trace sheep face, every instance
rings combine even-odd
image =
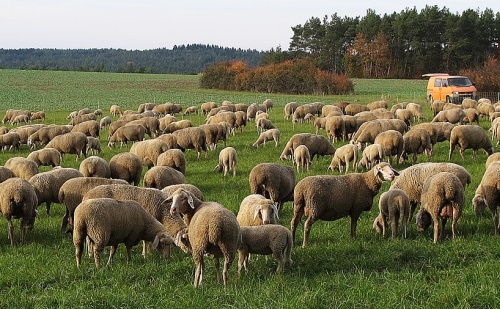
[[[195,208],[193,199],[191,195],[184,190],[180,189],[173,193],[172,197],[167,200],[171,199],[172,203],[170,210],[170,214],[173,216],[179,214],[183,213],[182,214],[186,213],[189,209],[193,209]]]
[[[166,258],[170,256],[170,245],[172,244],[173,240],[171,236],[167,233],[161,233],[156,235],[151,248],[153,250],[157,248],[161,251],[162,258]]]
[[[472,202],[473,208],[477,216],[483,214],[487,206],[486,201],[482,195],[478,194],[476,194],[472,200]]]
[[[186,253],[190,253],[192,252],[192,248],[188,237],[188,232],[187,228],[184,229],[178,232],[174,240],[174,244]]]
[[[374,174],[377,178],[377,176],[386,181],[392,181],[394,180],[396,176],[400,176],[398,172],[392,168],[390,164],[383,162],[378,164],[378,165],[374,167]]]
[[[255,209],[253,218],[254,222],[258,215],[259,216],[261,217],[263,225],[264,224],[270,224],[274,223],[278,220],[279,220],[277,207],[274,203],[267,201],[265,201],[261,203],[255,208]]]
[[[417,212],[416,217],[417,232],[422,232],[426,230],[432,223],[432,218],[430,214],[426,211],[422,209],[421,209]]]

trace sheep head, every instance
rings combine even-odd
[[[171,197],[167,198],[166,202],[171,202],[172,204],[170,209],[170,213],[172,216],[180,213],[185,214],[185,213],[195,209],[194,201],[192,195],[184,189],[178,189],[173,193]]]
[[[173,242],[174,244],[174,240],[167,232],[163,232],[156,235],[151,247],[152,249],[153,250],[157,248],[161,249],[161,254],[163,258],[166,258],[170,256],[170,246]]]
[[[477,216],[483,214],[487,206],[486,201],[483,195],[481,194],[476,194],[472,200],[472,202],[473,208]]]
[[[382,162],[378,164],[373,168],[374,175],[375,177],[379,177],[383,180],[389,181],[393,181],[394,180],[396,176],[400,176],[398,172],[392,168],[390,164],[385,162]]]
[[[254,222],[255,220],[259,214],[262,220],[263,224],[269,224],[279,220],[278,211],[276,204],[269,200],[263,200],[255,209],[253,218]],[[275,220],[272,220],[274,216]]]

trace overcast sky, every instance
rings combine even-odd
[[[117,48],[135,50],[162,48],[171,49],[174,45],[191,44],[212,44],[221,46],[264,51],[280,46],[285,51],[288,47],[293,34],[291,27],[304,23],[312,17],[322,18],[336,13],[342,17],[365,16],[367,9],[373,9],[379,15],[395,12],[399,13],[406,8],[416,7],[419,12],[426,4],[423,0],[379,1],[358,0],[348,1],[316,0],[249,0],[245,1],[231,0],[43,0],[0,0],[0,48],[8,49],[29,48],[57,48],[61,49],[90,48]],[[469,8],[483,11],[487,8],[492,9],[495,13],[500,11],[500,0],[485,0],[477,1],[455,0],[441,2],[438,7],[446,6],[452,13],[460,13]]]

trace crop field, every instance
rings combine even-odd
[[[76,268],[75,252],[71,236],[60,232],[61,221],[65,211],[64,205],[54,204],[48,216],[42,203],[33,230],[27,232],[27,244],[11,246],[7,236],[7,220],[0,218],[0,308],[75,308],[79,307],[142,308],[228,308],[499,308],[500,247],[499,238],[494,233],[492,216],[488,210],[484,216],[476,216],[472,209],[471,200],[484,172],[487,155],[480,150],[476,159],[472,159],[472,151],[467,149],[464,161],[456,150],[451,161],[465,167],[472,174],[472,182],[466,189],[466,200],[462,217],[458,224],[459,238],[451,239],[451,221],[446,225],[446,234],[439,244],[432,243],[432,227],[422,233],[417,233],[414,220],[409,225],[408,238],[385,239],[371,228],[378,211],[378,196],[391,185],[385,182],[374,201],[372,209],[363,213],[358,223],[356,240],[350,240],[350,218],[330,222],[318,221],[312,227],[309,246],[302,249],[303,223],[299,224],[292,254],[293,264],[287,265],[283,274],[274,275],[277,264],[274,257],[251,256],[248,273],[237,274],[237,257],[230,268],[228,285],[226,289],[216,279],[216,272],[211,258],[206,257],[202,285],[197,289],[193,288],[194,264],[191,256],[174,247],[171,258],[163,260],[156,251],[144,259],[141,255],[142,245],[134,247],[131,263],[127,263],[125,247],[120,244],[112,265],[96,269],[92,258],[84,257],[81,269]],[[229,137],[227,144],[238,150],[237,176],[224,176],[214,171],[222,144],[198,160],[194,151],[186,150],[186,182],[196,185],[204,194],[205,200],[218,202],[237,214],[242,199],[250,193],[248,178],[251,169],[258,163],[269,162],[292,166],[291,161],[281,161],[279,157],[288,139],[295,133],[315,131],[311,123],[293,123],[282,116],[285,103],[295,101],[301,104],[319,101],[327,104],[342,101],[366,103],[384,98],[390,105],[409,100],[423,105],[427,122],[433,117],[425,98],[426,81],[376,80],[354,80],[356,93],[346,96],[297,96],[274,94],[230,92],[199,89],[197,76],[0,70],[0,116],[9,108],[46,111],[47,118],[43,123],[67,124],[66,116],[72,111],[87,107],[91,109],[101,108],[106,116],[112,103],[134,111],[143,102],[180,103],[184,108],[207,101],[242,103],[261,103],[269,97],[274,101],[274,108],[269,114],[273,124],[281,130],[281,141],[277,148],[272,141],[255,149],[252,145],[258,137],[254,123],[250,121],[243,131]],[[329,156],[314,161],[310,171],[296,174],[298,180],[311,175],[328,174]],[[107,129],[103,129],[100,136],[103,151],[98,155],[108,160],[117,153],[127,151],[130,147],[107,148]],[[432,162],[448,162],[449,143],[445,140],[434,147]],[[27,157],[30,150],[24,144],[19,151],[4,151],[0,153],[0,165],[13,156]],[[281,211],[279,223],[289,228],[293,212],[292,203],[287,202]],[[65,155],[61,166],[78,168],[81,160],[75,161],[75,155]],[[178,114],[177,119],[189,119],[196,125],[204,123],[204,115],[183,116]],[[15,241],[19,243],[19,223],[15,220]],[[480,124],[486,131],[489,127],[489,120],[483,119]],[[393,166],[397,170],[408,168],[407,164]],[[419,155],[418,162],[426,162],[424,155]],[[108,247],[101,260],[107,261]],[[337,148],[348,141],[334,143]]]

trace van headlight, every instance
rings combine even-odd
[[[460,93],[457,91],[453,91],[452,93],[453,95],[457,95]]]

